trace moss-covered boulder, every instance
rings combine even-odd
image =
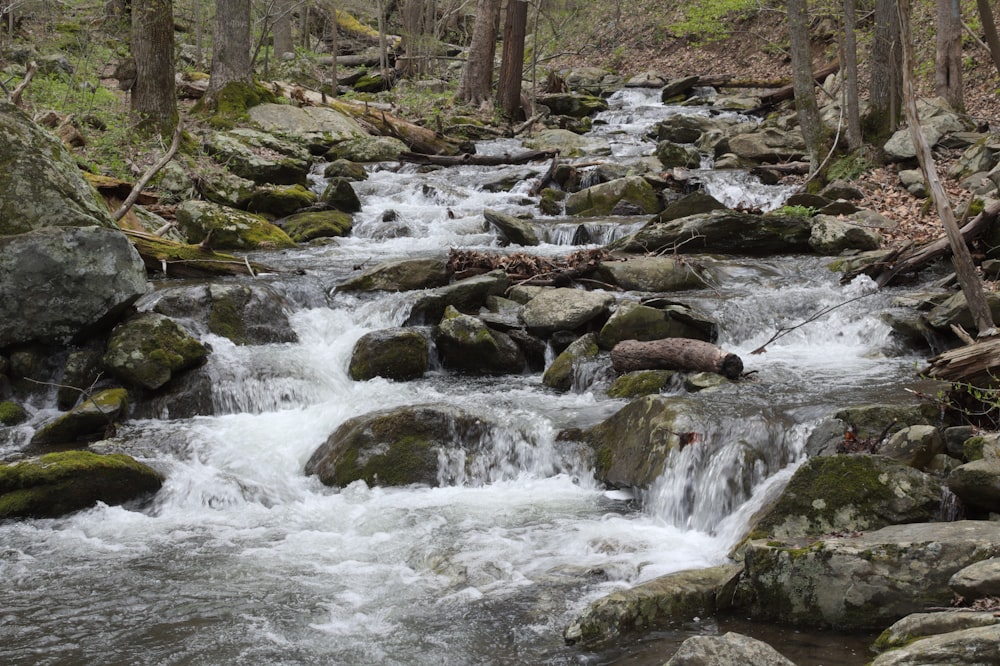
[[[664,169],[673,169],[678,167],[687,168],[699,168],[701,161],[701,155],[696,147],[688,145],[681,145],[668,141],[661,141],[656,145],[655,155],[662,165]]]
[[[924,613],[913,613],[894,623],[880,634],[873,644],[872,650],[881,652],[905,646],[920,638],[940,635],[977,627],[1000,625],[1000,618],[991,611],[970,611],[965,608]],[[955,660],[951,662],[927,662],[930,663],[958,663],[962,660]]]
[[[913,666],[935,664],[962,664],[966,666],[987,666],[1000,663],[1000,625],[993,624],[985,626],[971,627],[911,640],[906,645],[881,654],[871,662],[871,666]]]
[[[31,440],[32,446],[48,446],[56,444],[68,444],[100,438],[118,420],[126,414],[128,409],[128,395],[125,389],[118,388],[99,391],[66,413],[61,414],[41,426],[35,433]]]
[[[483,275],[468,278],[424,292],[413,305],[405,325],[435,324],[441,320],[447,307],[451,306],[461,312],[470,313],[478,312],[485,304],[489,296],[504,295],[509,285],[509,279],[503,270],[495,270]]]
[[[636,302],[622,302],[601,329],[598,338],[601,348],[609,350],[623,340],[635,340],[646,341],[667,338],[686,338],[713,342],[718,337],[717,324],[682,305],[672,305],[662,309],[642,305]]]
[[[143,313],[115,327],[108,341],[107,350],[102,359],[105,367],[126,384],[146,389],[155,390],[166,384],[177,373],[200,364],[207,358],[208,350],[203,344],[189,334],[170,318],[156,313]]]
[[[597,343],[596,334],[588,333],[573,342],[561,352],[543,374],[543,383],[551,388],[561,391],[569,391],[573,386],[574,377],[576,372],[586,360],[596,358],[600,350]]]
[[[369,163],[398,160],[400,153],[408,151],[408,147],[404,142],[394,137],[384,136],[370,136],[366,135],[349,139],[333,144],[324,157],[331,162],[340,159],[361,163]]]
[[[561,330],[573,331],[596,319],[606,316],[614,299],[610,293],[594,292],[569,288],[544,289],[525,304],[522,319],[529,329],[538,333],[545,334]]]
[[[693,215],[664,222],[651,222],[636,233],[609,244],[609,249],[641,253],[655,252],[668,249],[681,253],[713,253],[746,255],[765,254],[798,253],[810,251],[811,221],[807,217],[772,214],[761,215],[729,210],[717,210],[709,213]]]
[[[436,258],[396,260],[379,264],[360,273],[337,286],[336,291],[407,291],[440,287],[448,285],[449,277],[446,261]]]
[[[368,172],[363,165],[343,158],[339,158],[329,163],[324,169],[324,176],[327,178],[344,178],[350,181],[355,182],[367,180],[368,176]]]
[[[11,426],[18,425],[24,422],[28,419],[28,415],[24,408],[19,404],[8,400],[0,402],[0,425],[5,426]]]
[[[635,214],[656,214],[661,208],[656,192],[647,180],[640,176],[630,176],[595,185],[571,194],[565,200],[565,210],[568,215],[587,216],[601,216],[623,211],[621,204],[630,204]]]
[[[124,454],[100,455],[85,450],[53,453],[7,465],[0,465],[0,519],[17,518],[48,518],[60,516],[92,506],[99,502],[111,505],[118,505],[142,498],[159,490],[162,484],[162,475]]]
[[[607,395],[613,398],[628,399],[661,393],[672,384],[677,373],[671,370],[642,370],[623,374],[618,377],[607,390]]]
[[[356,381],[364,381],[378,376],[397,381],[406,381],[420,378],[428,370],[430,340],[423,332],[412,328],[395,328],[376,331],[365,334],[354,344],[349,369],[349,376]]]
[[[991,457],[972,461],[955,468],[949,475],[947,481],[949,489],[968,507],[977,511],[996,512],[1000,509],[1000,459]]]
[[[353,228],[353,219],[350,214],[339,210],[325,210],[323,211],[310,211],[297,213],[277,222],[278,226],[296,243],[304,243],[321,238],[327,238],[342,237],[350,235]]]
[[[517,374],[523,372],[526,367],[525,357],[516,343],[507,335],[499,331],[491,329],[478,317],[460,313],[454,307],[448,306],[441,321],[434,331],[434,340],[443,367],[474,373],[491,374]]]
[[[487,209],[482,213],[487,222],[497,229],[502,240],[514,245],[527,246],[535,246],[539,244],[539,239],[533,227],[528,221]]]
[[[892,435],[879,449],[879,453],[886,457],[891,458],[916,469],[923,469],[930,464],[935,456],[944,452],[944,442],[939,429],[929,425],[916,425],[906,427]]]
[[[599,96],[573,93],[552,93],[539,96],[537,102],[549,108],[552,114],[581,118],[589,116],[609,109],[608,102]]]
[[[600,264],[597,273],[597,279],[627,291],[663,292],[702,288],[707,284],[715,282],[705,269],[692,262],[672,257],[631,257],[626,261],[605,261]]]
[[[306,475],[315,475],[326,485],[342,487],[361,479],[369,485],[396,486],[413,484],[444,485],[449,481],[439,468],[439,459],[451,452],[465,452],[472,455],[479,448],[492,429],[492,425],[465,411],[448,407],[421,405],[378,411],[348,420],[337,429],[311,456],[305,467]]]
[[[300,138],[311,145],[326,146],[349,139],[368,135],[364,130],[352,117],[326,106],[297,106],[286,104],[263,103],[252,107],[248,111],[249,119],[262,130],[269,133]]]
[[[254,181],[239,176],[226,169],[217,166],[208,173],[201,174],[199,179],[201,193],[207,201],[231,208],[244,208],[247,204],[254,192],[256,187]]]
[[[581,136],[571,131],[563,129],[547,129],[539,132],[532,137],[524,141],[525,148],[545,151],[558,150],[561,156],[567,158],[574,158],[586,155],[610,155],[611,149],[607,139]]]
[[[71,409],[86,396],[81,388],[94,386],[100,377],[101,371],[100,361],[101,355],[100,351],[89,349],[78,349],[70,352],[66,360],[59,386],[56,391],[57,406],[60,410],[67,411]]]
[[[205,138],[203,146],[206,152],[219,164],[241,177],[250,180],[259,185],[266,184],[291,185],[297,184],[306,185],[312,158],[306,148],[297,143],[255,130],[242,128],[224,132],[212,133]]]
[[[253,192],[246,204],[246,209],[250,212],[259,214],[272,218],[289,216],[318,202],[318,196],[301,185],[297,184],[288,186],[268,186],[260,188]]]
[[[949,523],[920,523],[888,526],[878,530],[840,537],[832,537],[810,543],[757,540],[750,542],[745,552],[745,570],[739,591],[753,618],[799,625],[852,629],[880,629],[911,613],[923,611],[927,606],[947,606],[954,596],[947,584],[953,574],[971,563],[1000,555],[1000,524],[988,521],[958,521]]]
[[[666,204],[656,218],[656,222],[664,222],[692,215],[708,213],[717,210],[725,210],[726,206],[703,190],[698,190]]]
[[[207,237],[213,249],[228,250],[243,250],[282,249],[294,247],[295,243],[280,228],[269,222],[261,216],[203,201],[192,200],[183,203],[175,210],[178,223],[190,242],[195,244],[202,243]]]
[[[341,177],[331,178],[319,200],[341,211],[349,213],[357,212],[361,210],[361,203],[349,179]]]
[[[742,568],[737,565],[722,565],[716,567],[671,573],[622,591],[615,592],[590,604],[585,611],[565,629],[564,638],[568,643],[577,644],[589,650],[607,646],[625,633],[666,629],[702,617],[711,616],[730,607]]]

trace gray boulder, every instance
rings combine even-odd
[[[598,338],[601,348],[610,350],[623,340],[635,340],[646,341],[667,338],[687,338],[713,342],[717,339],[718,334],[717,325],[706,317],[682,305],[670,305],[661,309],[643,305],[635,302],[622,302],[601,329]]]
[[[208,349],[171,319],[156,313],[143,313],[115,327],[108,340],[107,350],[102,359],[105,367],[126,384],[146,389],[155,390],[167,384],[175,374],[201,364],[207,357]]]
[[[943,99],[939,98],[918,100],[918,107],[920,119],[920,129],[929,146],[933,147],[938,144],[945,135],[955,132],[961,132],[969,128],[967,121],[953,111]],[[893,134],[884,147],[887,161],[902,161],[916,158],[916,154],[909,127],[904,127]]]
[[[349,376],[356,381],[368,380],[378,376],[397,381],[406,381],[420,378],[429,368],[429,353],[430,341],[425,334],[415,328],[395,328],[370,332],[362,336],[354,346],[349,367]]]
[[[434,333],[434,339],[443,367],[470,372],[492,374],[516,374],[525,371],[525,358],[517,344],[506,334],[491,329],[479,318],[461,313],[449,305]]]
[[[693,636],[685,640],[675,654],[666,662],[666,666],[795,666],[793,662],[766,643],[738,633],[729,632],[721,636]]]
[[[850,223],[832,215],[821,214],[813,217],[812,228],[808,244],[819,254],[826,255],[836,255],[848,250],[858,250],[865,251],[878,249],[881,244],[880,234],[865,226]]]
[[[514,245],[527,246],[535,246],[539,244],[538,236],[530,223],[515,217],[487,209],[483,213],[485,219],[497,229],[502,239]]]
[[[728,142],[729,150],[743,160],[755,163],[773,163],[798,160],[806,156],[805,145],[800,132],[797,128],[793,130],[781,130],[774,127],[768,127],[730,137]]]
[[[661,102],[668,103],[683,100],[697,84],[701,77],[694,75],[669,80],[665,86],[661,89]]]
[[[949,581],[950,588],[957,594],[970,601],[986,597],[995,597],[1000,596],[1000,559],[994,558],[975,563],[955,573]]]
[[[306,185],[312,158],[307,150],[299,144],[267,133],[244,128],[222,132],[212,133],[204,139],[203,148],[214,160],[237,175],[258,184]]]
[[[0,348],[29,341],[63,344],[110,326],[146,291],[146,271],[142,259],[121,231],[92,227],[47,227],[19,235],[0,237]]]
[[[1000,663],[1000,625],[993,625],[970,628],[919,639],[903,647],[881,654],[871,662],[871,666],[926,666],[931,664],[973,666],[993,666]]]
[[[317,195],[300,184],[284,186],[267,186],[259,188],[252,193],[245,205],[249,212],[260,214],[272,218],[289,216],[316,203],[318,199]]]
[[[338,210],[349,213],[357,212],[361,210],[361,204],[360,199],[357,194],[352,185],[352,181],[344,177],[335,177],[330,180],[320,198],[321,201],[332,206]]]
[[[936,329],[948,331],[952,325],[961,326],[967,330],[977,330],[963,292],[959,291],[932,309],[926,316],[928,324]],[[994,320],[1000,320],[1000,293],[993,291],[986,291],[986,299]]]
[[[247,111],[251,121],[266,132],[297,137],[311,144],[328,145],[355,137],[367,136],[367,132],[352,118],[334,109],[323,106],[308,106],[300,107],[288,104],[280,104],[264,103],[252,107]]]
[[[664,169],[673,169],[677,167],[688,168],[694,169],[699,167],[701,163],[701,155],[697,148],[690,145],[682,145],[668,141],[660,141],[657,145],[654,153]]]
[[[547,129],[539,132],[531,138],[524,141],[524,146],[528,149],[548,151],[557,149],[562,157],[570,158],[581,157],[585,155],[609,155],[611,151],[609,143],[604,138],[584,137],[568,130],[558,129]]]
[[[330,161],[341,159],[359,163],[371,163],[398,160],[400,153],[408,151],[408,147],[404,142],[394,137],[386,136],[372,136],[365,135],[354,137],[335,143],[326,154],[325,158]]]
[[[596,358],[600,350],[598,346],[595,334],[589,333],[577,339],[559,354],[549,367],[544,372],[542,380],[546,386],[561,391],[569,391],[573,386],[573,381],[576,371],[586,359]]]
[[[957,609],[950,611],[941,611],[926,613],[914,613],[901,619],[882,632],[873,644],[873,649],[878,652],[906,646],[916,639],[959,631],[970,628],[995,625],[1000,623],[1000,619],[992,612],[971,612],[966,609]]]
[[[478,312],[485,304],[489,296],[503,295],[509,285],[509,280],[503,270],[495,270],[483,275],[475,276],[424,292],[413,305],[404,325],[435,324],[440,321],[449,305],[462,312]]]
[[[553,114],[581,118],[589,116],[608,109],[608,104],[606,100],[597,96],[584,94],[564,93],[555,93],[538,96],[537,102],[549,108]]]
[[[936,427],[927,425],[919,425],[907,427],[893,434],[885,444],[879,449],[879,453],[886,457],[891,458],[916,469],[923,469],[931,462],[934,457],[944,451],[944,444],[940,432]]]
[[[706,213],[716,210],[725,210],[726,206],[710,195],[702,190],[698,190],[671,202],[667,203],[656,219],[657,222],[665,222],[687,216]]]
[[[69,444],[101,437],[119,419],[126,415],[128,407],[128,398],[126,389],[117,388],[100,391],[89,397],[79,405],[47,422],[38,428],[31,440],[31,446],[46,446],[56,444]]]
[[[639,253],[646,253],[669,249],[682,253],[762,254],[808,252],[811,233],[811,220],[800,216],[760,215],[728,210],[721,210],[703,214],[690,216],[661,223],[653,221],[636,233],[609,244],[608,249]]]
[[[955,468],[949,475],[947,481],[949,489],[966,505],[975,509],[993,512],[1000,510],[1000,459],[991,457],[972,461]]]
[[[565,200],[565,210],[568,215],[585,216],[595,216],[610,215],[624,204],[630,204],[638,214],[654,214],[660,210],[660,204],[655,191],[648,181],[640,176],[630,176],[599,184],[571,194]]]
[[[529,330],[542,334],[550,333],[560,330],[572,331],[608,313],[615,297],[606,293],[567,288],[545,289],[527,303],[522,313],[522,319]]]
[[[291,248],[296,245],[285,232],[261,216],[212,203],[204,201],[191,200],[183,203],[175,209],[178,224],[187,237],[190,243],[202,243],[207,237],[212,248],[223,250],[254,250]]]
[[[710,282],[714,284],[712,277],[701,267],[694,263],[671,257],[661,257],[629,256],[626,261],[604,261],[598,266],[597,279],[627,291],[666,292],[700,288]]]
[[[350,278],[336,287],[336,291],[406,291],[446,286],[449,279],[446,262],[436,258],[399,260],[382,263],[364,271],[358,275]]]

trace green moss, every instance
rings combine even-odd
[[[217,129],[231,129],[239,122],[247,120],[247,110],[252,107],[264,103],[276,103],[276,96],[270,91],[257,83],[231,82],[224,87],[211,98],[206,96],[194,108],[194,112],[203,112],[207,111],[213,113],[208,123]]]
[[[208,320],[208,327],[211,332],[226,338],[238,345],[243,345],[249,342],[245,325],[241,312],[234,302],[230,300],[213,301]]]
[[[294,241],[298,243],[304,243],[320,238],[338,237],[347,236],[351,233],[353,225],[352,217],[347,213],[337,210],[323,211],[297,213],[284,220],[283,227],[286,234]],[[366,278],[363,285],[356,288],[360,289],[370,289],[372,282],[371,278]]]
[[[975,436],[964,441],[962,446],[963,456],[966,462],[982,459],[984,456],[984,448],[986,441],[984,437],[980,436]]]
[[[11,401],[0,402],[0,424],[7,426],[12,426],[22,423],[27,420],[28,416],[24,409],[18,404]]]
[[[618,377],[607,391],[608,396],[614,398],[629,398],[658,393],[668,386],[675,372],[666,370],[649,370],[628,373]]]

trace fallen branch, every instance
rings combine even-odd
[[[532,188],[529,192],[529,196],[535,197],[552,182],[559,163],[559,159],[560,155],[557,149],[552,157],[552,161],[549,168],[546,172]]]
[[[132,190],[119,209],[112,213],[112,218],[116,223],[123,218],[139,197],[147,184],[173,157],[179,148],[183,132],[182,124],[179,121],[174,131],[171,144],[166,154],[155,164],[137,181]]]
[[[25,77],[18,86],[16,86],[9,96],[9,101],[17,107],[21,107],[21,98],[25,90],[31,81],[37,70],[37,64],[35,61],[31,61],[28,66]]]
[[[816,320],[837,309],[846,305],[878,293],[877,291],[872,291],[822,309],[794,326],[779,328],[775,334],[763,344],[750,353],[755,355],[767,352],[766,346],[787,334],[803,326]]]
[[[643,370],[661,369],[688,372],[712,372],[733,379],[739,378],[743,370],[743,363],[739,356],[728,352],[711,343],[699,340],[684,338],[665,338],[651,341],[626,340],[619,343],[611,350],[611,359],[615,371],[621,373]]]

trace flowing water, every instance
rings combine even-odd
[[[818,257],[783,257],[758,260],[698,257],[714,275],[712,286],[670,296],[709,312],[720,324],[722,346],[741,355],[752,378],[712,392],[677,394],[700,441],[676,454],[669,470],[639,497],[599,487],[577,445],[557,439],[560,429],[594,425],[626,404],[605,397],[606,372],[580,378],[575,391],[558,395],[542,385],[538,374],[491,378],[459,377],[437,369],[416,382],[351,381],[346,373],[352,346],[367,331],[401,325],[416,294],[339,295],[334,287],[357,268],[393,258],[443,255],[450,246],[498,250],[495,235],[483,223],[484,207],[519,214],[536,210],[527,193],[533,178],[509,192],[489,193],[481,186],[509,169],[466,167],[425,172],[410,166],[373,169],[369,180],[355,185],[364,204],[351,239],[259,258],[272,265],[299,271],[260,276],[288,298],[299,342],[242,348],[208,335],[215,416],[131,422],[96,450],[129,452],[165,472],[166,483],[151,505],[126,508],[101,506],[61,519],[0,524],[0,662],[12,664],[594,664],[626,658],[619,652],[589,653],[562,643],[562,630],[590,600],[676,570],[720,564],[745,531],[748,516],[791,475],[813,425],[839,407],[874,400],[905,399],[901,386],[913,376],[915,359],[896,350],[878,314],[891,296],[874,293],[769,343],[765,354],[750,354],[780,329],[794,326],[819,310],[871,291],[863,281],[842,288]],[[503,424],[486,462],[464,474],[442,461],[448,484],[437,488],[325,487],[302,471],[311,453],[346,419],[378,409],[420,403],[454,404]],[[683,110],[662,107],[648,91],[628,91],[615,97],[598,133],[615,140],[612,161],[650,154],[653,146],[641,137],[658,118]],[[579,225],[546,219],[551,228],[540,254],[565,255]],[[747,201],[778,206],[788,191],[741,183]],[[592,222],[589,237],[597,244],[635,228],[631,220],[623,228]],[[654,641],[635,663],[662,663],[667,657]],[[482,152],[518,150],[517,141],[484,143]],[[41,402],[24,436],[53,409]]]

